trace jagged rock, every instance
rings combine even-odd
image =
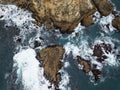
[[[84,17],[92,15],[96,10],[94,5],[93,5],[91,0],[1,0],[0,3],[6,4],[7,3],[11,4],[15,4],[20,7],[24,8],[32,12],[33,12],[33,18],[35,18],[37,22],[38,25],[40,25],[44,23],[45,23],[48,29],[56,29],[56,28],[61,30],[62,33],[70,33],[74,31],[74,29],[78,24]]]
[[[90,26],[90,25],[94,24],[94,21],[92,16],[91,15],[89,16],[84,17],[81,21],[81,25],[82,25],[86,27]]]
[[[98,10],[101,14],[102,16],[106,16],[113,12],[114,11],[114,7],[112,3],[108,0],[92,0]]]
[[[39,62],[40,61],[42,65],[41,65],[44,69],[44,74],[47,79],[53,84],[56,86],[54,87],[58,87],[58,85],[61,79],[61,75],[58,71],[60,70],[63,65],[64,64],[60,61],[63,57],[63,55],[65,51],[61,46],[49,46],[43,49],[38,53],[39,58]]]
[[[116,16],[115,19],[113,19],[112,23],[113,27],[114,27],[119,30],[120,30],[120,16]]]
[[[77,60],[79,64],[83,66],[83,70],[85,73],[89,73],[91,71],[93,75],[95,81],[98,81],[100,78],[101,72],[98,68],[97,70],[97,65],[96,64],[92,64],[90,60],[86,60],[82,58],[79,56],[77,56]]]
[[[84,59],[79,56],[77,56],[78,63],[83,66],[83,70],[86,74],[87,73],[91,71],[91,68],[90,61]]]
[[[94,46],[94,49],[93,49],[93,56],[96,56],[98,61],[102,62],[102,61],[104,61],[104,59],[106,59],[107,57],[104,55],[104,51],[107,53],[112,51],[112,48],[110,44],[105,44],[105,43],[98,44]],[[103,51],[103,50],[105,50]]]

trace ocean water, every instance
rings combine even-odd
[[[31,12],[25,11],[13,5],[0,5],[0,16],[4,16],[0,18],[0,90],[54,90],[53,84],[51,89],[47,89],[50,84],[50,83],[43,75],[44,70],[40,67],[39,66],[40,63],[36,60],[35,55],[36,57],[36,52],[49,45],[62,45],[65,49],[66,51],[63,60],[62,60],[65,64],[63,68],[59,71],[61,73],[62,77],[62,81],[61,81],[59,86],[61,90],[120,90],[120,72],[119,57],[118,59],[114,56],[117,54],[120,54],[120,32],[117,32],[111,25],[111,20],[115,17],[111,14],[108,16],[101,19],[99,19],[99,14],[100,13],[96,12],[97,19],[96,17],[96,24],[93,25],[87,28],[84,27],[79,24],[74,33],[70,34],[64,34],[62,35],[59,31],[59,30],[54,31],[50,31],[46,29],[44,25],[40,27],[34,25],[32,22],[35,21],[31,16],[33,14],[29,13]],[[80,68],[76,60],[76,58],[77,54],[87,59],[91,57],[92,63],[97,63],[99,69],[104,69],[104,72],[99,82],[95,83],[92,79],[92,75],[88,74],[85,74]],[[92,52],[91,46],[92,48],[97,43],[102,43],[100,42],[108,43],[112,45],[117,47],[117,50],[114,50],[115,54],[111,53],[110,53],[106,55],[110,58],[106,59],[106,64],[108,65],[102,65],[94,60],[95,59],[91,56]],[[115,5],[118,11],[119,9],[120,11],[120,1],[118,0],[112,0],[112,1]],[[37,41],[41,43],[41,46],[34,48],[34,41]],[[106,27],[105,26],[106,24],[110,24],[110,30]],[[80,34],[78,35],[80,36],[76,36],[76,33]]]

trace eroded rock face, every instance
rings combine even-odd
[[[113,27],[114,27],[119,30],[120,30],[120,16],[116,16],[115,19],[113,19],[112,23]]]
[[[54,84],[57,89],[58,87],[58,85],[61,80],[61,76],[59,72],[58,72],[64,64],[62,64],[64,63],[60,61],[63,57],[63,55],[65,51],[61,46],[49,46],[43,49],[38,53],[39,58],[39,62],[40,61],[42,65],[40,66],[44,67],[44,74],[47,79],[53,84]]]
[[[36,23],[40,25],[44,23],[45,23],[48,29],[53,29],[58,28],[60,29],[62,33],[70,33],[74,31],[74,29],[78,24],[84,17],[92,15],[96,10],[94,6],[91,1],[92,0],[1,0],[0,3],[2,3],[7,4],[5,3],[15,4],[19,6],[19,7],[26,8],[26,9],[31,11],[32,13],[33,11],[33,16],[36,20],[38,22]]]
[[[98,10],[101,14],[102,16],[106,16],[113,12],[114,8],[114,7],[110,1],[108,0],[92,0]]]

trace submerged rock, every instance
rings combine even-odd
[[[61,46],[49,46],[43,49],[38,53],[39,58],[39,62],[40,61],[42,65],[41,65],[44,69],[44,74],[47,79],[52,83],[50,84],[54,84],[57,89],[58,87],[58,85],[61,80],[61,75],[58,71],[62,68],[63,64],[64,66],[63,62],[59,61],[63,58],[63,55],[65,51]]]
[[[92,0],[98,10],[101,14],[102,16],[106,16],[113,12],[114,11],[114,7],[112,3],[108,0]]]
[[[115,19],[113,19],[112,23],[113,27],[114,27],[119,30],[120,30],[120,16],[116,16]]]
[[[37,0],[28,0],[30,1],[26,0],[1,0],[0,3],[6,4],[10,3],[8,4],[15,4],[20,7],[24,8],[32,12],[33,12],[33,18],[35,18],[37,22],[38,25],[40,25],[44,23],[45,23],[48,29],[60,29],[62,33],[70,33],[74,31],[74,29],[78,24],[84,17],[92,15],[96,10],[94,5],[92,4],[92,0],[39,0],[41,1]],[[89,25],[91,24],[86,24]]]

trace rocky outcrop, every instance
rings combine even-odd
[[[87,73],[91,71],[91,66],[90,61],[84,59],[79,56],[77,56],[77,60],[79,64],[83,66],[83,70],[86,74]]]
[[[113,27],[114,27],[119,30],[120,30],[120,16],[116,16],[115,19],[113,19],[112,23]]]
[[[79,56],[77,56],[77,60],[79,64],[83,66],[83,70],[86,74],[87,73],[91,72],[93,75],[95,81],[98,81],[100,78],[101,72],[98,68],[97,70],[97,65],[96,64],[92,64],[90,60],[86,60],[82,58]]]
[[[61,80],[61,75],[58,71],[61,69],[64,64],[60,61],[63,57],[63,55],[65,51],[61,46],[49,46],[43,49],[39,52],[37,57],[40,57],[38,58],[41,63],[41,65],[44,69],[44,74],[47,79],[52,83],[50,84],[54,84],[57,89],[58,87],[58,85]]]
[[[37,22],[38,25],[40,25],[44,23],[45,23],[47,28],[50,29],[57,29],[57,28],[61,30],[62,33],[70,33],[74,31],[74,29],[82,19],[86,22],[84,17],[88,17],[91,20],[91,16],[90,18],[89,16],[93,14],[96,10],[91,0],[28,0],[30,1],[26,0],[1,0],[0,3],[6,4],[7,3],[11,4],[15,4],[32,12],[33,12],[33,18],[35,18]],[[87,26],[90,25],[90,24],[87,24]],[[89,22],[91,23],[91,21]]]
[[[98,10],[101,14],[102,16],[106,16],[113,12],[114,10],[114,6],[112,4],[109,0],[92,0]]]

